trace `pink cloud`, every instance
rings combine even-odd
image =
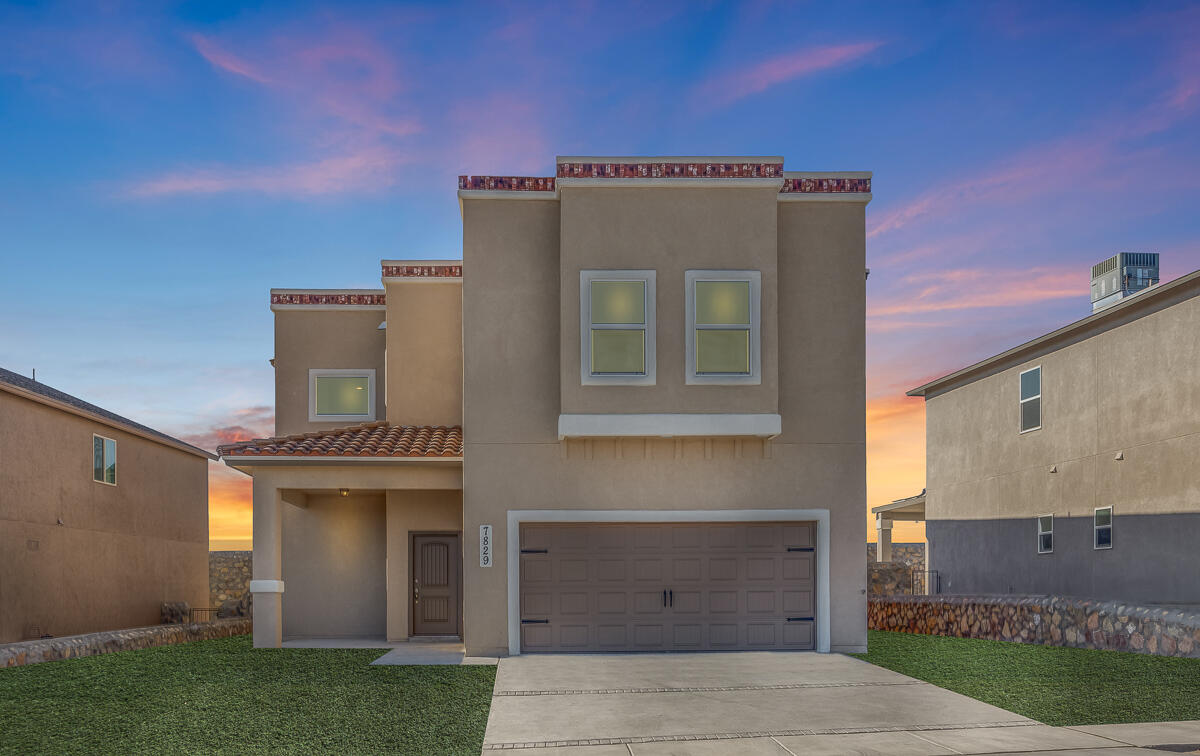
[[[895,288],[900,293],[867,306],[867,319],[950,312],[974,309],[1024,306],[1046,301],[1087,296],[1089,286],[1085,271],[1073,266],[1011,270],[995,269],[962,269],[939,272],[927,271],[902,279]]]
[[[883,43],[876,41],[806,48],[786,53],[758,63],[721,74],[704,81],[697,87],[694,97],[699,105],[711,107],[722,107],[749,96],[760,93],[774,86],[825,71],[847,66],[862,59],[879,48]]]
[[[229,192],[244,192],[276,195],[315,196],[353,192],[366,192],[382,190],[394,184],[400,167],[409,160],[401,151],[383,147],[368,147],[345,154],[294,165],[253,168],[218,167],[177,172],[139,182],[128,189],[131,196],[148,198],[185,194],[211,194]]]
[[[181,440],[207,450],[215,450],[218,445],[257,438],[273,436],[275,418],[273,406],[254,406],[235,410],[227,416],[219,417],[205,427],[180,435]]]

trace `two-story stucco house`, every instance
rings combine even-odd
[[[536,652],[733,649],[865,649],[864,272],[865,208],[871,197],[869,173],[785,173],[782,158],[558,158],[556,177],[461,177],[458,195],[463,223],[462,261],[383,261],[380,291],[275,290],[277,437],[222,447],[225,462],[254,476],[254,644],[273,647],[292,637],[462,636],[468,655],[503,655]]]
[[[1141,270],[1129,271],[1137,293],[1121,283],[1114,261],[1126,257],[1152,257],[1157,282],[1157,255],[1135,253],[1106,260],[1094,269],[1093,298],[1099,307],[1089,316],[908,392],[925,400],[927,447],[927,491],[924,498],[930,569],[938,573],[943,594],[1053,594],[1146,603],[1200,603],[1200,472],[1200,270],[1149,289]]]
[[[216,458],[210,453],[25,376],[0,368],[0,643],[158,624],[162,602],[186,601],[192,606],[208,605],[208,460]]]

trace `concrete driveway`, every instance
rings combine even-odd
[[[1095,749],[1111,756],[1139,752],[1102,735],[1050,727],[984,703],[843,655],[776,652],[740,653],[519,656],[500,660],[483,750],[531,749],[531,756],[640,756],[675,754],[881,754],[894,756],[1083,749]]]

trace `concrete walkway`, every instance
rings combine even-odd
[[[646,756],[672,754],[734,754],[784,756],[804,754],[886,754],[893,756],[957,754],[1057,752],[1071,754],[1103,753],[1109,756],[1149,752],[1129,746],[1134,741],[1090,728],[1053,728],[981,702],[842,655],[775,652],[742,653],[519,656],[500,660],[483,751],[527,749],[537,756]],[[1172,743],[1188,743],[1186,728],[1170,735]],[[1200,743],[1200,722],[1197,726],[1195,743]]]

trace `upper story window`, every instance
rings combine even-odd
[[[1038,554],[1053,553],[1053,515],[1045,515],[1037,517],[1038,531]]]
[[[655,345],[655,270],[633,271],[581,270],[581,377],[583,385],[651,385],[655,383],[656,360]]]
[[[687,384],[761,384],[760,361],[760,309],[761,276],[759,271],[691,271],[685,272],[687,333],[685,353]]]
[[[99,482],[111,485],[116,485],[116,440],[93,434],[93,480]]]
[[[375,369],[309,369],[309,422],[344,421],[369,422],[375,420],[376,413],[375,400]]]
[[[1040,429],[1042,424],[1041,417],[1041,367],[1039,366],[1020,373],[1019,379],[1020,389],[1019,409],[1020,415],[1020,433]]]
[[[1112,507],[1104,507],[1094,509],[1094,549],[1107,549],[1112,548],[1112,537],[1113,511]]]

